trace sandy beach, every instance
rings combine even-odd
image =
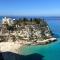
[[[51,39],[47,39],[42,41],[37,41],[37,43],[34,43],[25,41],[21,41],[9,42],[0,42],[0,51],[3,52],[8,52],[6,51],[11,52],[18,53],[18,51],[22,46],[28,44],[26,45],[31,44],[36,44],[34,45],[39,44],[40,45],[41,43],[41,45],[45,44],[50,41],[52,42],[57,39],[55,38],[49,38]]]
[[[18,50],[22,45],[17,42],[0,42],[0,51],[3,52],[7,52],[7,51],[11,52],[18,53]]]

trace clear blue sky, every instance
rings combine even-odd
[[[49,16],[47,15],[52,16],[50,15],[54,16],[52,15],[60,16],[60,0],[0,0],[0,15],[13,15],[20,16],[18,15],[24,16],[22,15],[27,16]]]

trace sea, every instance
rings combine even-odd
[[[19,54],[25,56],[27,58],[24,60],[60,60],[60,17],[58,16],[59,17],[53,16],[46,16],[48,17],[44,16],[40,18],[44,18],[45,20],[48,24],[51,30],[54,34],[54,35],[57,39],[57,41],[55,42],[49,43],[51,44],[43,45],[35,45],[33,46],[34,45],[30,46],[25,45],[27,46],[22,46],[19,50]],[[20,18],[18,17],[12,16],[12,18]],[[1,15],[0,20],[2,17]],[[33,18],[35,17],[30,17]]]

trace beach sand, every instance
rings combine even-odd
[[[9,42],[0,42],[0,51],[3,52],[7,52],[7,51],[11,52],[18,53],[19,50],[23,45],[28,44],[28,42],[24,41],[20,40],[22,41]],[[43,44],[41,45],[46,44],[46,42],[52,41],[52,43],[55,39],[56,41],[56,38],[49,38],[51,39],[47,39],[42,41],[38,41],[36,42],[40,44],[38,45]],[[29,43],[30,44],[30,41]]]
[[[0,42],[0,51],[3,52],[7,52],[7,51],[11,52],[18,53],[18,50],[22,45],[17,42]]]

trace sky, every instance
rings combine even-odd
[[[11,15],[14,16],[12,15],[17,16],[60,16],[60,0],[0,0],[0,15],[3,15],[1,16],[6,15]]]

